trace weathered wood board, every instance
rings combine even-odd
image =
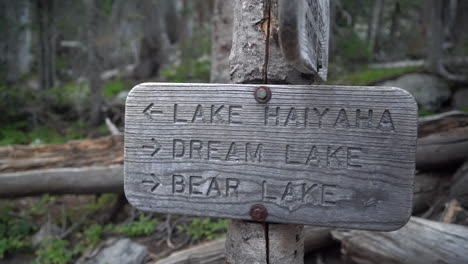
[[[330,8],[329,0],[279,0],[279,34],[282,51],[285,57],[295,68],[304,73],[317,75],[321,80],[327,80],[328,64],[329,40]]]
[[[410,217],[412,204],[417,130],[417,106],[411,95],[401,89],[385,87],[304,86],[268,85],[271,90],[271,100],[265,104],[257,103],[253,96],[259,85],[213,84],[177,84],[147,83],[136,86],[129,94],[126,105],[125,148],[125,193],[130,203],[139,209],[158,212],[244,219],[251,219],[249,212],[253,205],[260,204],[266,207],[268,214],[266,221],[377,230],[394,230],[405,224]]]

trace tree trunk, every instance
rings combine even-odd
[[[444,29],[446,29],[443,17],[444,12],[448,7],[451,1],[435,0],[431,0],[429,6],[428,4],[426,8],[428,13],[428,20],[429,29],[427,33],[429,43],[428,58],[427,66],[428,70],[436,74],[438,74],[449,80],[457,82],[468,82],[468,78],[462,75],[458,75],[448,72],[444,64],[444,52],[445,54],[444,44],[446,37],[446,33]]]
[[[102,61],[97,57],[99,56],[97,43],[98,33],[98,20],[99,22],[97,0],[87,0],[88,15],[87,36],[88,57],[87,68],[87,72],[89,84],[91,91],[91,105],[89,121],[92,126],[98,126],[102,122],[103,118],[102,108],[103,104],[102,86],[102,82],[100,78],[100,74],[102,70]]]
[[[44,90],[54,86],[55,82],[55,39],[54,16],[54,0],[36,0],[37,19],[38,21],[39,29],[38,31],[39,37],[40,55],[39,53],[40,61],[39,67],[41,78],[41,89]]]
[[[378,45],[378,41],[379,35],[381,28],[381,22],[383,14],[384,4],[384,0],[375,0],[373,5],[372,12],[368,26],[368,44],[371,54],[374,54],[376,50],[376,46]]]
[[[221,238],[216,240],[205,243],[180,251],[174,253],[167,257],[156,262],[155,264],[191,264],[195,263],[200,264],[225,264],[225,251],[224,246],[226,243],[226,238]],[[304,249],[305,253],[312,252],[328,246],[334,242],[331,236],[331,229],[328,228],[305,226],[303,230],[304,242]]]
[[[349,257],[355,262],[359,264],[379,263],[400,264],[455,263],[468,263],[468,228],[460,225],[446,224],[423,219],[416,217],[412,217],[406,226],[397,231],[389,232],[379,232],[338,230],[332,232],[334,238],[341,241],[345,257]]]
[[[442,16],[443,0],[431,0],[427,6],[429,15],[427,16],[429,21],[429,29],[427,33],[429,38],[428,65],[427,65],[429,70],[434,73],[439,73],[439,66],[441,63],[443,56],[443,42],[444,38]]]
[[[210,82],[215,83],[225,83],[229,82],[229,55],[231,51],[232,44],[233,24],[233,1],[216,0],[214,8],[212,36],[212,46],[211,67]]]
[[[143,36],[141,39],[140,50],[138,60],[138,64],[136,65],[133,76],[137,79],[141,79],[145,80],[151,77],[158,76],[161,66],[167,61],[170,43],[170,39],[166,30],[171,28],[165,26],[165,11],[171,10],[169,8],[165,8],[169,1],[159,0],[157,1],[143,0],[138,2],[138,8],[143,16],[144,18],[142,22]]]
[[[278,40],[278,9],[276,0],[235,0],[234,5],[234,14],[233,39],[230,60],[231,83],[274,83],[311,84],[313,80],[304,76],[287,64],[281,53]],[[255,223],[236,220],[231,220],[228,225],[228,233],[226,243],[226,254],[227,262],[233,264],[261,263],[278,264],[298,264],[303,263],[304,240],[302,231],[304,226],[296,225],[273,224],[265,223]]]

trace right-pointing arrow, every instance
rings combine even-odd
[[[154,173],[151,173],[152,180],[142,180],[142,183],[145,185],[152,185],[150,191],[153,192],[162,184],[159,181],[159,180]]]
[[[141,147],[146,148],[153,149],[153,151],[150,155],[153,157],[158,153],[159,153],[159,152],[162,148],[161,144],[154,138],[152,138],[153,145],[144,145]]]

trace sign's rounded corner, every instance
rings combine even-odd
[[[391,88],[398,91],[399,92],[403,95],[408,98],[408,99],[413,105],[416,112],[417,114],[418,110],[418,105],[416,100],[412,94],[408,91],[402,88],[398,87],[393,87],[393,86],[389,88]]]

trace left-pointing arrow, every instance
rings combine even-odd
[[[152,153],[150,154],[153,158],[157,153],[159,153],[162,148],[161,144],[157,142],[158,141],[154,138],[152,138],[153,145],[144,145],[141,147],[146,148],[153,149]]]
[[[149,118],[149,119],[154,120],[156,120],[153,117],[154,115],[163,114],[163,111],[155,110],[154,103],[150,103],[143,111],[143,114]]]
[[[154,173],[151,173],[151,175],[152,179],[148,180],[142,180],[142,183],[145,185],[151,185],[151,187],[150,191],[153,192],[160,186],[161,186],[161,182],[160,184],[159,180]]]

